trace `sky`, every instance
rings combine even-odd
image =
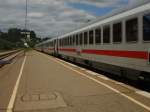
[[[93,20],[100,16],[102,16],[108,13],[111,13],[113,10],[135,4],[138,2],[142,2],[145,0],[28,0],[28,23],[27,28],[30,30],[34,30],[38,36],[42,38],[45,37],[54,37],[58,35],[60,35],[65,32],[67,32],[81,25],[85,24],[89,21]],[[19,28],[23,29],[25,26],[25,6],[26,0],[0,0],[0,30],[5,31],[6,31],[10,28]]]

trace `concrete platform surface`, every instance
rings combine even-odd
[[[13,112],[149,112],[149,104],[150,99],[144,97],[136,94],[134,90],[118,85],[121,83],[115,83],[110,81],[109,79],[97,77],[98,76],[91,72],[86,73],[86,69],[80,69],[74,65],[74,67],[55,58],[35,51],[31,51],[26,54],[26,58],[24,66],[21,73],[22,75],[20,81],[18,90],[16,94],[16,98],[14,103]],[[16,74],[18,73],[16,69]],[[17,68],[20,69],[20,67]]]

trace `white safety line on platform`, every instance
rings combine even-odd
[[[71,66],[75,67],[79,67],[75,65],[67,62],[65,62]]]
[[[15,101],[17,92],[19,85],[20,81],[23,71],[25,65],[26,59],[26,55],[25,57],[21,66],[21,67],[18,78],[16,82],[15,86],[13,90],[13,92],[8,105],[7,110],[6,112],[13,112],[13,108]]]
[[[100,78],[106,80],[110,80],[110,79],[104,76],[100,75],[101,76],[97,76]]]
[[[81,70],[86,71],[86,69],[84,68],[80,68]]]
[[[86,70],[87,73],[97,76],[100,75],[98,73],[88,70]]]
[[[118,85],[122,85],[121,86],[134,91],[137,91],[137,89],[132,87],[132,86],[127,85],[123,83],[115,81],[111,81]]]
[[[76,65],[72,64],[68,62],[62,61],[64,60],[60,60],[60,61],[70,65],[74,67],[79,67]]]
[[[102,79],[106,80],[110,80],[110,79],[102,75],[92,71],[88,70],[85,71],[88,73],[94,75]]]
[[[80,72],[77,70],[76,70],[69,66],[64,64],[65,63],[61,63],[63,62],[59,60],[61,59],[58,59],[54,58],[56,59],[52,58],[48,57],[49,56],[43,55],[47,58],[49,58],[54,61],[69,69],[81,75],[86,77],[91,80],[92,80],[97,83],[102,85],[111,90],[117,93],[118,94],[119,94],[124,97],[138,105],[149,111],[150,111],[150,107],[142,103],[127,95],[112,87],[94,78],[87,75],[87,74]]]
[[[150,98],[150,93],[149,93],[145,91],[136,91],[136,93],[148,98]]]
[[[113,82],[116,84],[120,85],[124,85],[124,83],[118,82]]]

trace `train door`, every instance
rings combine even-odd
[[[55,40],[54,41],[54,54],[58,54],[58,39],[57,39]]]

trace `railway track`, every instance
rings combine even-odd
[[[20,50],[16,50],[5,52],[1,52],[0,55],[0,68],[4,66],[5,65],[10,64],[16,56],[17,56],[22,52],[24,51],[22,50],[18,49]]]

